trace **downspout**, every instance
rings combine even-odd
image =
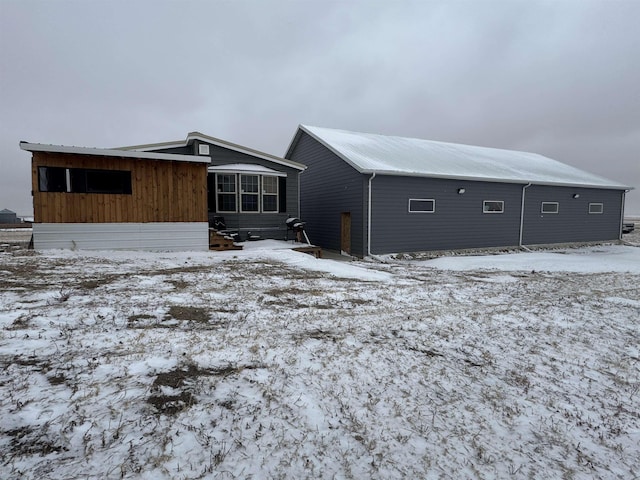
[[[371,256],[371,231],[372,209],[372,180],[376,177],[376,172],[373,172],[372,176],[369,178],[368,185],[368,211],[367,234],[367,256]]]
[[[521,207],[520,227],[519,236],[519,244],[518,244],[520,248],[525,248],[523,244],[523,231],[524,221],[525,199],[525,192],[527,188],[531,186],[531,185],[530,181],[528,184],[523,186],[522,192]]]
[[[622,231],[624,224],[624,210],[626,193],[630,190],[624,190],[622,193],[621,214],[619,228],[619,240],[622,241]]]

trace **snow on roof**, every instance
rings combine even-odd
[[[320,142],[360,172],[392,175],[421,176],[512,183],[528,183],[618,189],[631,189],[626,186],[614,181],[579,169],[538,154],[531,153],[410,138],[353,132],[341,130],[300,125],[300,130],[304,131]],[[291,145],[296,141],[297,135]]]
[[[49,145],[24,142],[20,142],[20,148],[25,151],[36,152],[64,153],[116,157],[146,159],[205,163],[210,163],[210,157],[203,157],[188,155],[172,154],[149,152],[128,151],[124,150],[72,146],[56,145]]]
[[[278,176],[286,176],[286,173],[279,172],[265,166],[254,164],[227,164],[221,165],[207,167],[209,172],[217,172],[240,173],[247,173],[267,175]]]

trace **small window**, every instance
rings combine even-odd
[[[483,213],[504,213],[504,201],[488,200],[490,201],[483,201]]]
[[[589,211],[588,209],[589,214],[602,214],[603,212],[603,204],[601,203],[589,203]]]
[[[557,214],[559,211],[559,203],[557,202],[542,202],[541,207],[541,213],[553,214]]]
[[[38,167],[39,183],[39,192],[67,192],[67,177],[65,168],[57,167]]]
[[[410,213],[435,213],[435,199],[409,199],[409,205],[408,209]]]
[[[198,147],[198,151],[199,155],[209,155],[210,153],[210,149],[208,144],[199,144]]]

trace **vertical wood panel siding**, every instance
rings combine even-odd
[[[86,155],[34,152],[32,162],[32,181],[34,212],[34,222],[39,223],[129,223],[164,222],[207,222],[207,187],[206,183],[207,163],[176,162],[172,161],[91,156]],[[40,192],[38,186],[38,170],[39,166],[131,171],[132,194],[104,194],[82,193]]]
[[[619,238],[621,213],[622,191],[617,190],[546,186],[533,185],[526,190],[525,221],[523,232],[523,244],[529,245],[555,243],[615,240]],[[541,214],[541,202],[558,202],[559,209],[557,214]],[[588,214],[589,203],[603,203],[603,214]],[[578,194],[579,198],[573,198],[573,194]]]
[[[362,175],[332,152],[304,132],[300,132],[301,136],[289,158],[297,162],[307,165],[307,170],[300,175],[301,199],[301,218],[307,222],[306,226],[311,242],[324,248],[340,251],[341,225],[341,212],[351,212],[351,247],[353,255],[364,256],[366,246],[366,183],[369,176]]]

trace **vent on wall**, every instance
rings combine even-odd
[[[198,147],[198,154],[201,155],[209,155],[210,153],[209,145],[207,144],[199,144]]]

